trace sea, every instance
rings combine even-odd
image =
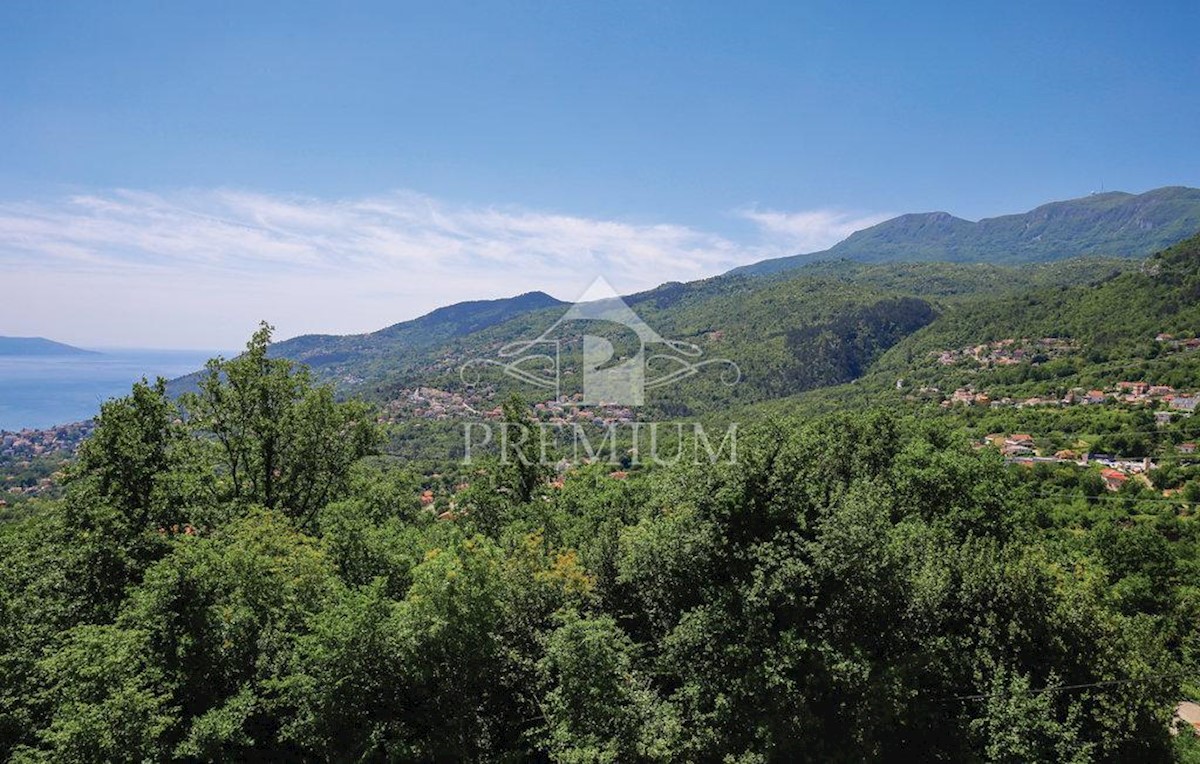
[[[233,357],[228,351],[121,349],[95,349],[96,355],[32,356],[0,356],[0,430],[45,429],[57,425],[86,420],[97,415],[101,403],[111,398],[127,395],[133,383],[144,378],[152,381],[159,376],[172,379],[200,369],[209,358],[221,355]]]

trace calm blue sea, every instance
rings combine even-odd
[[[208,358],[218,355],[219,351],[111,350],[100,350],[100,355],[41,357],[0,356],[0,430],[19,430],[23,428],[42,428],[92,418],[98,411],[100,403],[109,398],[128,394],[133,383],[144,376],[152,381],[157,375],[170,379],[200,369]]]

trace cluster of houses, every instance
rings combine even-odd
[[[1014,365],[1026,362],[1038,363],[1053,357],[1069,353],[1078,349],[1070,340],[1054,337],[1047,337],[1039,339],[1021,338],[1009,338],[959,349],[935,351],[939,364],[950,366],[965,362],[984,367]]]
[[[393,422],[408,419],[455,420],[481,417],[498,421],[503,415],[493,391],[485,390],[463,393],[428,387],[418,387],[404,392],[385,406],[384,420]],[[533,405],[532,413],[538,421],[553,425],[592,424],[604,426],[616,423],[622,424],[635,421],[635,412],[627,406],[582,406],[583,393],[576,393],[561,400],[547,400]]]
[[[1169,423],[1175,415],[1189,415],[1195,411],[1200,400],[1200,393],[1179,391],[1168,385],[1154,385],[1140,381],[1136,382],[1120,382],[1107,389],[1091,389],[1075,388],[1061,396],[1034,396],[1026,398],[995,397],[986,392],[977,391],[973,386],[962,387],[944,397],[936,387],[922,388],[919,392],[925,397],[942,396],[941,406],[947,408],[957,405],[967,405],[1021,408],[1035,406],[1097,405],[1111,403],[1159,407],[1165,408],[1156,414],[1156,419],[1161,423]]]
[[[636,420],[636,414],[632,408],[625,406],[582,406],[583,394],[577,393],[564,400],[539,402],[533,408],[537,420],[553,425],[588,424],[603,426],[615,424],[626,424]]]
[[[55,485],[53,476],[44,474],[49,468],[40,468],[21,477],[20,473],[30,467],[36,459],[56,459],[64,463],[74,455],[83,441],[94,430],[94,422],[89,420],[45,429],[24,429],[20,431],[0,431],[0,494],[9,498],[37,496],[53,490]],[[8,505],[8,499],[0,499],[0,509]]]
[[[471,416],[485,409],[490,411],[493,407],[491,399],[482,392],[473,391],[467,394],[430,387],[418,387],[402,391],[398,397],[388,402],[384,408],[384,420],[393,422],[409,419],[423,419],[434,420],[457,419]]]
[[[1137,459],[1065,449],[1043,455],[1036,445],[1034,437],[1027,433],[1014,433],[1010,434],[994,433],[986,436],[979,445],[997,447],[1010,463],[1026,466],[1031,466],[1041,463],[1068,463],[1083,467],[1097,465],[1101,467],[1100,474],[1108,491],[1117,491],[1133,478],[1145,480],[1145,475],[1159,466],[1149,457]],[[1192,455],[1197,453],[1197,443],[1185,442],[1176,445],[1175,450],[1178,455]]]
[[[1134,404],[1164,404],[1169,411],[1191,413],[1195,411],[1200,394],[1193,392],[1182,392],[1165,385],[1155,385],[1143,381],[1119,382],[1108,390],[1075,388],[1059,398],[1055,396],[1035,396],[1023,399],[993,396],[967,385],[945,396],[937,387],[923,387],[917,393],[920,398],[941,398],[944,408],[956,405],[1028,406],[1084,404],[1091,405],[1115,402]],[[965,362],[978,367],[1008,366],[1024,363],[1035,365],[1051,358],[1079,350],[1078,346],[1065,338],[1045,337],[1038,339],[1006,339],[953,350],[933,351],[940,365],[951,366]],[[1200,349],[1200,337],[1177,338],[1170,334],[1160,333],[1155,337],[1156,341],[1172,350],[1185,352]],[[1172,415],[1168,413],[1160,417],[1160,421],[1169,421]]]
[[[1068,339],[1055,337],[1037,338],[1008,338],[968,347],[932,352],[940,364],[947,366],[957,365],[964,362],[981,367],[989,367],[1013,365],[1027,362],[1036,364],[1057,356],[1065,355],[1078,350],[1078,346]],[[1194,351],[1200,349],[1200,337],[1177,338],[1168,333],[1159,333],[1154,339],[1164,347],[1176,351]]]
[[[85,438],[90,435],[94,427],[94,422],[90,420],[42,429],[24,429],[20,431],[0,431],[0,456],[8,460],[29,460],[39,456],[61,453],[73,454]]]

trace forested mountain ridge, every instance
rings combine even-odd
[[[671,283],[624,298],[634,311],[665,337],[696,344],[709,357],[729,358],[741,367],[743,383],[729,389],[709,376],[663,393],[658,399],[680,411],[701,412],[734,401],[763,400],[859,377],[884,350],[929,321],[947,305],[984,295],[1087,282],[1132,266],[1127,260],[1096,259],[1007,267],[984,264],[917,263],[865,264],[848,261],[821,263],[767,278],[727,275],[684,284]],[[277,343],[271,353],[308,364],[316,378],[335,382],[343,392],[386,402],[405,391],[424,386],[461,390],[460,365],[474,358],[489,357],[511,342],[536,338],[564,313],[566,305],[544,295],[497,302],[505,311],[494,310],[491,303],[469,303],[444,309],[372,334],[343,337],[308,336]],[[440,319],[447,315],[474,316],[480,305],[488,307],[488,321],[470,320],[448,324]],[[563,334],[564,353],[579,351],[579,335]],[[821,347],[821,361],[809,353]]]
[[[1144,257],[1200,231],[1200,188],[1164,187],[1136,195],[1120,192],[1099,193],[1076,199],[1048,203],[1028,212],[983,219],[975,223],[941,212],[902,215],[854,233],[828,250],[768,260],[735,269],[732,273],[766,274],[789,270],[817,260],[844,259],[872,262],[935,260],[939,261],[1009,263],[1035,262],[1090,255]]]
[[[851,384],[826,387],[722,412],[724,420],[753,420],[799,411],[814,415],[833,411],[879,408],[907,410],[929,418],[942,419],[976,435],[1017,432],[1032,436],[1044,458],[1061,451],[1083,454],[1089,451],[1162,461],[1153,480],[1159,489],[1172,490],[1185,484],[1174,466],[1190,457],[1177,450],[1200,439],[1200,419],[1192,415],[1200,389],[1200,241],[1198,234],[1123,271],[1095,270],[1096,283],[1038,287],[1007,294],[983,295],[949,305],[935,320],[896,343]]]
[[[374,360],[382,356],[422,349],[502,323],[522,313],[564,305],[560,301],[542,292],[530,292],[510,298],[463,302],[439,308],[414,320],[403,322],[363,335],[305,335],[278,343],[272,347],[272,354],[300,361],[318,369],[328,366],[342,369],[344,364]]]
[[[452,346],[463,337],[511,320],[519,315],[565,304],[542,292],[535,291],[508,298],[462,302],[436,309],[415,319],[398,323],[370,333],[354,335],[303,335],[273,344],[270,350],[273,357],[285,358],[305,364],[317,378],[337,382],[341,388],[357,388],[364,380],[374,379],[398,369],[420,369],[431,353],[444,346]],[[172,381],[171,388],[176,393],[193,389],[199,377],[197,373]]]
[[[721,276],[687,284],[671,283],[626,298],[636,312],[661,331],[704,347],[721,336],[723,345],[705,348],[734,359],[745,358],[760,389],[737,393],[758,398],[792,394],[808,387],[839,383],[860,375],[885,350],[909,331],[886,330],[883,344],[872,340],[827,374],[808,368],[798,378],[789,367],[806,363],[784,339],[835,319],[828,310],[859,310],[868,304],[905,297],[929,301],[933,310],[957,300],[1047,286],[1092,282],[1127,266],[1099,260],[1074,262],[1080,254],[1102,254],[1131,259],[1149,254],[1200,229],[1200,189],[1167,187],[1137,195],[1113,192],[1044,205],[1030,212],[970,222],[942,213],[905,215],[859,232],[819,255],[769,260]],[[317,379],[334,381],[342,391],[384,400],[397,391],[428,383],[447,385],[462,362],[488,354],[514,340],[531,338],[554,322],[567,305],[542,292],[506,299],[458,304],[369,334],[346,336],[309,335],[278,343],[271,352],[309,365]],[[189,388],[187,379],[172,386],[176,391]],[[919,260],[963,261],[937,264]]]
[[[461,302],[436,309],[414,320],[403,322],[363,335],[305,335],[277,343],[271,350],[275,354],[301,360],[310,359],[319,365],[334,359],[339,349],[348,356],[355,351],[370,352],[382,352],[388,343],[403,344],[429,344],[481,330],[525,312],[565,304],[542,292],[530,292],[510,298]]]

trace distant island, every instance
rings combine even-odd
[[[39,337],[10,337],[0,336],[0,356],[54,356],[77,355],[98,355],[94,352]]]

